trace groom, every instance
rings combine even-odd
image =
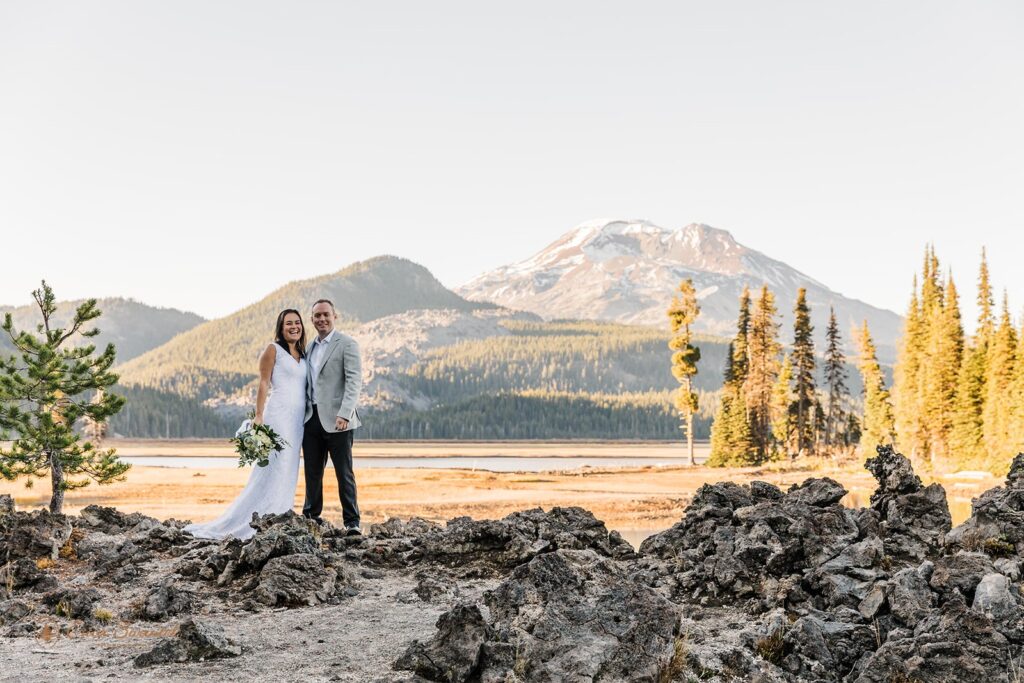
[[[303,450],[305,482],[305,497],[303,515],[320,523],[323,506],[323,477],[328,454],[333,462],[338,484],[345,528],[349,535],[361,534],[352,456],[353,430],[361,426],[356,409],[361,387],[361,362],[358,344],[353,338],[335,330],[337,314],[332,302],[322,298],[312,306],[312,321],[318,335],[306,349],[308,373]]]

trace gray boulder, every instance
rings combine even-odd
[[[272,558],[265,564],[259,575],[259,581],[254,593],[257,601],[270,606],[311,606],[327,601],[334,590],[337,573],[334,569],[328,570],[320,558],[310,554],[296,554]]]
[[[909,460],[888,446],[877,446],[877,456],[866,461],[865,466],[877,480],[878,485],[870,500],[870,508],[878,514],[878,534],[882,537],[887,555],[896,560],[908,562],[919,562],[935,555],[941,550],[945,536],[951,528],[951,519],[944,489],[939,483],[925,487],[913,470]]]
[[[34,559],[41,558],[58,559],[61,548],[66,544],[72,533],[71,519],[62,514],[53,514],[46,510],[37,510],[30,513],[18,512],[9,496],[5,496],[0,507],[0,556],[7,561],[24,558]]]
[[[26,616],[32,613],[32,608],[27,601],[17,599],[0,602],[0,626],[8,626],[17,622]]]
[[[542,554],[513,570],[509,577],[483,598],[490,617],[474,606],[458,606],[439,621],[439,632],[427,643],[415,642],[396,664],[398,668],[416,671],[422,676],[435,681],[466,681],[473,675],[484,681],[520,680],[539,681],[652,681],[668,675],[676,664],[681,610],[654,591],[634,581],[629,572],[614,562],[589,550],[560,550]],[[436,668],[438,653],[444,653],[444,665]]]
[[[1006,479],[1006,485],[988,490],[972,501],[972,515],[963,523],[950,531],[946,537],[946,543],[953,547],[984,552],[993,557],[1007,557],[1024,558],[1024,454],[1018,454],[1014,459]]]
[[[959,593],[966,602],[970,603],[973,599],[975,589],[984,576],[996,572],[989,557],[983,553],[975,553],[960,551],[953,555],[939,558],[934,562],[934,569],[929,582],[932,589],[938,593],[942,601],[949,600],[954,592]]]
[[[1010,582],[1008,578],[1002,574],[992,573],[984,576],[978,584],[974,592],[972,609],[988,616],[992,621],[998,631],[1014,644],[1024,643],[1024,610],[1021,605],[1021,598],[1018,588]]]
[[[427,562],[450,567],[464,567],[471,565],[487,570],[505,571],[527,562],[540,554],[562,549],[589,549],[605,557],[627,557],[633,554],[633,548],[616,533],[610,533],[605,525],[588,511],[577,507],[556,507],[546,512],[539,508],[513,513],[500,520],[474,520],[468,517],[452,519],[445,528],[428,530],[411,538],[411,551],[401,559],[405,563]]]
[[[173,578],[168,578],[150,590],[147,594],[139,614],[141,618],[151,621],[162,621],[179,614],[191,611],[197,603],[197,597],[193,591],[178,586]]]
[[[93,588],[60,588],[44,595],[42,601],[53,608],[56,615],[68,618],[81,619],[88,619],[92,617],[95,603],[102,597],[99,591]]]
[[[136,657],[133,664],[140,668],[163,664],[218,659],[239,656],[242,652],[241,646],[225,636],[221,628],[211,623],[190,619],[181,624],[176,637],[162,640],[152,649]]]
[[[900,624],[913,628],[932,613],[937,603],[937,596],[930,590],[929,581],[932,571],[932,563],[926,562],[916,569],[908,568],[899,571],[887,582],[885,588],[886,598],[890,611]]]
[[[437,633],[430,641],[423,643],[415,641],[394,664],[394,669],[411,671],[431,681],[442,681],[446,683],[460,683],[468,680],[477,669],[480,661],[482,648],[487,640],[490,630],[478,605],[460,604],[440,616],[436,624]]]
[[[1006,680],[1010,657],[1009,643],[993,626],[991,619],[966,607],[962,601],[952,600],[935,613],[930,614],[917,625],[911,637],[891,638],[860,664],[853,678],[858,683],[889,683],[893,681],[919,681],[923,683],[989,683]]]
[[[641,555],[663,561],[663,565],[653,564],[647,574],[647,580],[656,585],[660,576],[668,575],[673,595],[682,600],[698,600],[705,605],[722,605],[751,600],[761,602],[764,609],[807,598],[800,588],[804,575],[834,559],[858,539],[859,531],[854,513],[838,504],[846,491],[835,481],[826,478],[809,480],[783,494],[775,487],[760,482],[756,488],[727,483],[704,485],[696,494],[683,519],[669,530],[645,540],[640,549]],[[836,585],[835,592],[848,593],[853,589]],[[852,556],[839,564],[858,561]],[[855,592],[865,593],[867,586]]]

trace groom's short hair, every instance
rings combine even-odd
[[[337,313],[336,309],[332,301],[328,299],[319,299],[313,303],[312,307],[315,308],[316,305],[323,303],[325,303],[331,306],[332,310],[335,314]]]

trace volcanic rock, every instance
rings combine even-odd
[[[151,621],[162,621],[172,616],[191,611],[197,601],[197,597],[193,591],[178,586],[172,577],[165,580],[150,590],[146,597],[139,616],[144,619]]]
[[[181,624],[176,637],[162,640],[153,649],[136,657],[133,664],[139,668],[169,663],[207,660],[239,656],[242,652],[241,646],[225,636],[221,628],[208,622],[189,619]]]
[[[861,663],[854,679],[858,683],[889,683],[896,680],[942,683],[957,681],[961,683],[987,683],[1005,679],[1009,663],[1009,649],[1007,640],[993,628],[992,620],[985,615],[967,608],[959,599],[947,602],[939,612],[930,614],[918,624],[911,636],[900,638],[891,638]]]
[[[913,470],[909,460],[888,446],[877,446],[877,456],[866,461],[865,466],[877,480],[879,486],[870,498],[871,509],[879,515],[879,534],[884,541],[886,554],[893,558],[910,562],[919,562],[934,555],[941,549],[945,536],[951,528],[951,519],[944,489],[938,484],[924,486]]]
[[[262,603],[271,606],[290,606],[315,605],[327,601],[335,587],[336,571],[326,569],[323,563],[317,556],[309,554],[295,554],[279,557],[275,557],[266,562],[259,574],[259,582],[255,590],[255,598]]]
[[[545,681],[575,680],[624,681],[656,680],[671,670],[679,636],[680,608],[645,586],[634,581],[630,574],[616,563],[590,550],[561,550],[540,554],[528,563],[517,567],[503,583],[483,596],[489,618],[476,606],[460,605],[441,617],[435,637],[426,644],[415,642],[396,663],[397,668],[411,670],[433,681],[466,681],[471,674],[484,681],[516,680]]]

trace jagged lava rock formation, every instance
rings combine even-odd
[[[28,679],[72,680],[84,675],[120,680],[288,679],[292,680],[513,682],[540,681],[846,681],[860,683],[899,681],[1014,681],[1024,646],[1024,603],[1020,591],[1024,505],[1024,454],[1016,457],[1005,485],[977,498],[971,518],[953,530],[943,488],[923,485],[905,458],[884,447],[866,465],[879,483],[868,508],[844,508],[844,488],[829,478],[810,479],[785,491],[764,482],[702,486],[680,523],[633,548],[584,509],[566,508],[520,511],[500,520],[454,519],[444,526],[424,519],[390,520],[355,538],[290,513],[254,518],[252,539],[216,542],[190,537],[181,523],[92,506],[73,516],[18,512],[9,498],[0,496],[0,655]],[[31,654],[30,639],[44,639],[46,658]],[[148,636],[124,639],[111,635],[132,628]]]

